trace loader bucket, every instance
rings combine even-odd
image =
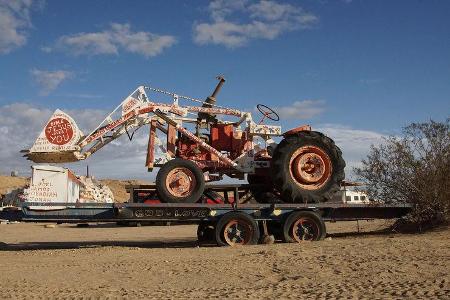
[[[79,148],[77,145],[83,136],[83,134],[75,122],[69,115],[58,109],[53,114],[40,134],[33,145],[29,150],[25,150],[25,157],[34,162],[39,163],[55,163],[74,162],[80,160],[79,152]]]

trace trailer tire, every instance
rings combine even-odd
[[[304,131],[286,136],[275,148],[271,163],[274,187],[281,193],[282,200],[286,202],[303,203],[308,203],[327,202],[339,190],[341,182],[345,177],[344,170],[345,166],[345,162],[342,157],[342,152],[335,144],[333,140],[319,132],[309,131]]]
[[[156,178],[156,189],[159,196],[163,202],[174,203],[194,203],[198,201],[204,192],[205,186],[205,182],[203,173],[197,165],[191,161],[183,159],[177,158],[164,164],[159,171]]]
[[[290,243],[300,243],[304,241],[316,241],[324,239],[326,235],[326,226],[323,220],[317,213],[310,211],[294,211],[287,217],[283,225],[283,241]]]
[[[226,246],[249,245],[253,245],[257,244],[260,237],[260,233],[258,225],[256,221],[252,217],[245,213],[241,212],[229,212],[222,216],[218,221],[215,228],[215,238],[218,246]]]
[[[213,242],[215,238],[215,229],[213,223],[209,222],[203,222],[203,221],[198,224],[197,233],[197,238],[199,243],[202,243]]]

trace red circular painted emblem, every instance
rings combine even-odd
[[[69,121],[66,119],[58,117],[53,119],[49,121],[45,128],[45,133],[46,137],[50,143],[57,145],[64,145],[68,143],[72,139],[73,135],[73,129]]]

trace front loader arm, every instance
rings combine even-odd
[[[167,118],[179,125],[177,131],[189,137],[193,134],[180,125],[184,122],[196,123],[197,119],[187,117],[188,113],[196,115],[200,113],[235,116],[241,119],[247,119],[249,114],[238,110],[215,106],[179,106],[178,102],[179,98],[204,103],[199,100],[152,88],[140,86],[128,96],[88,135],[84,136],[70,116],[58,110],[52,116],[34,145],[28,150],[24,150],[25,156],[35,162],[47,162],[58,163],[84,160],[125,133],[136,130],[145,125],[150,124],[152,120],[163,120],[167,123]],[[173,104],[151,102],[147,96],[145,89],[173,96]],[[222,157],[223,161],[232,166],[236,164]],[[208,145],[204,147],[212,147]]]

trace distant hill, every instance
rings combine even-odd
[[[115,202],[125,202],[129,200],[129,195],[126,191],[124,186],[128,185],[148,184],[148,182],[147,182],[139,180],[125,180],[105,179],[101,179],[100,182],[106,185],[110,188],[114,195]]]
[[[23,177],[16,177],[6,176],[0,175],[0,199],[4,195],[10,190],[23,187],[26,186],[29,182],[29,178]]]

